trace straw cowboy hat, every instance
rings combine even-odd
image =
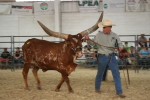
[[[110,20],[103,20],[102,22],[98,23],[98,27],[101,28],[110,26],[114,26],[116,25],[111,23],[113,22]]]

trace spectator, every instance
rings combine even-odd
[[[22,55],[22,50],[21,52],[19,47],[17,47],[15,52],[14,55],[14,62],[18,64],[19,63],[21,63],[23,54]]]
[[[149,66],[150,64],[150,60],[149,62],[150,58],[150,51],[148,51],[146,47],[143,47],[139,52],[138,56],[139,54],[139,65],[143,65],[143,60],[145,64],[146,62]]]
[[[89,56],[91,57],[92,65],[94,68],[97,64],[97,62],[96,51],[93,47],[90,51],[90,55]]]
[[[144,34],[140,34],[142,35],[138,38],[138,42],[141,47],[143,47],[142,43],[144,43],[144,46],[147,47],[147,39]]]
[[[128,46],[128,42],[125,42],[124,47],[128,52],[129,54],[130,52],[130,47]]]
[[[1,55],[0,60],[0,64],[2,64],[2,62],[6,62],[6,65],[8,65],[10,57],[12,56],[10,54],[7,50],[7,48],[4,48],[4,50]]]
[[[87,45],[84,46],[84,49],[87,49],[89,52],[92,47],[88,42]]]
[[[90,44],[88,42],[87,45],[84,46],[84,53],[86,58],[89,57],[90,49],[92,48]]]
[[[136,54],[135,49],[132,45],[130,48],[130,57],[135,57],[135,52]]]
[[[130,64],[132,65],[136,65],[137,61],[135,57],[136,54],[135,47],[131,46],[130,49],[130,59],[132,63]]]
[[[139,51],[139,57],[142,58],[146,58],[150,57],[150,52],[146,49],[148,48],[144,47]]]
[[[128,42],[125,42],[123,46],[123,47],[127,52],[128,53],[124,55],[127,55],[128,59],[126,60],[128,60],[128,64],[132,64],[132,62],[130,58],[130,52],[131,54],[130,49],[129,45],[128,47]],[[120,64],[120,61],[119,62]]]

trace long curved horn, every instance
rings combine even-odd
[[[57,32],[55,32],[49,29],[43,24],[39,21],[37,21],[38,23],[47,34],[51,36],[59,38],[68,39],[68,34],[61,33]]]
[[[83,36],[87,34],[89,34],[97,30],[98,28],[98,23],[101,22],[102,22],[103,17],[103,13],[102,11],[101,15],[98,20],[97,23],[90,28],[79,33]]]

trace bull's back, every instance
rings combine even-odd
[[[53,66],[57,66],[58,54],[59,51],[60,53],[59,48],[61,48],[62,44],[60,43],[55,43],[44,40],[34,39],[30,39],[26,41],[22,48],[23,49],[24,57],[24,61],[28,63],[31,63],[33,65],[42,67],[49,68],[47,67],[52,68]]]

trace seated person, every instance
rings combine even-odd
[[[137,63],[136,56],[136,52],[135,47],[131,46],[130,49],[130,57],[132,64],[130,65],[136,65]]]
[[[11,56],[9,52],[8,53],[7,48],[4,48],[4,50],[1,55],[0,60],[0,64],[2,64],[2,62],[6,62],[7,65]]]
[[[136,54],[135,47],[131,46],[130,49],[130,57],[135,57],[135,52]]]
[[[91,48],[92,48],[90,44],[86,43],[88,44],[84,46],[84,53],[86,58],[89,57],[89,53]]]
[[[92,48],[90,51],[90,55],[88,55],[92,58],[91,59],[92,66],[96,66],[97,64],[96,49]]]
[[[19,47],[17,47],[15,52],[14,53],[14,62],[17,63],[21,63],[22,57],[23,57],[22,50],[21,52]]]
[[[138,56],[139,54],[139,64],[142,65],[143,61],[145,61],[149,64],[147,65],[150,65],[150,60],[149,62],[150,58],[150,51],[148,51],[146,47],[143,47],[139,52]]]

